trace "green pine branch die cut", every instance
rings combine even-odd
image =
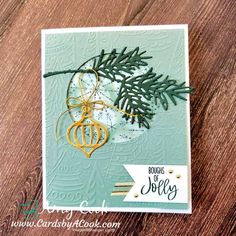
[[[100,54],[91,58],[84,63],[77,70],[68,70],[51,72],[44,74],[44,78],[55,75],[71,73],[75,74],[79,72],[84,73],[90,73],[92,72],[82,68],[89,62],[92,62],[92,69],[96,71],[101,78],[105,78],[111,81],[120,83],[120,89],[113,105],[127,113],[123,115],[123,119],[130,120],[131,124],[137,121],[140,127],[150,128],[150,121],[155,114],[153,112],[151,106],[151,101],[154,100],[155,104],[159,102],[164,110],[168,110],[171,103],[177,106],[177,100],[187,100],[184,95],[189,94],[193,92],[193,88],[189,86],[185,86],[185,82],[179,83],[176,80],[170,79],[168,75],[158,74],[154,72],[152,67],[146,72],[138,76],[134,76],[134,71],[148,65],[147,60],[151,59],[151,56],[146,56],[146,51],[140,51],[139,47],[134,48],[133,50],[128,50],[126,46],[119,52],[115,49],[108,53],[106,53],[103,49]],[[126,115],[130,114],[134,116]]]

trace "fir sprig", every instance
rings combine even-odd
[[[118,53],[114,48],[110,53],[106,53],[103,49],[99,55],[88,60],[77,70],[69,70],[50,72],[43,76],[47,77],[59,74],[73,73],[75,74],[79,72],[86,73],[92,73],[91,71],[87,71],[84,68],[87,62],[92,61],[92,69],[96,71],[100,77],[106,78],[113,82],[115,81],[121,84],[118,95],[114,103],[117,108],[124,110],[128,113],[137,116],[122,115],[127,120],[131,120],[132,125],[136,120],[141,128],[143,126],[150,129],[149,121],[153,118],[154,114],[151,107],[150,101],[154,100],[155,104],[160,103],[164,110],[168,110],[170,102],[177,106],[177,99],[186,100],[186,99],[183,95],[188,93],[192,93],[193,89],[192,87],[186,87],[184,82],[179,83],[175,80],[169,79],[169,75],[165,77],[161,74],[156,74],[151,67],[147,72],[137,76],[134,76],[134,71],[149,64],[145,61],[153,57],[144,55],[147,51],[140,51],[139,47],[129,51],[128,52],[126,47]]]
[[[100,55],[96,58],[94,59],[93,68],[95,70],[99,73],[99,75],[107,78],[111,80],[112,81],[119,81],[116,76],[122,76],[120,77],[124,78],[128,75],[132,75],[134,71],[135,70],[140,68],[140,66],[147,66],[148,64],[145,60],[152,58],[153,57],[147,56],[142,56],[147,52],[145,51],[140,52],[140,51],[139,47],[137,47],[133,50],[126,52],[126,47],[119,53],[117,53],[116,49],[113,49],[110,54],[105,54],[105,50],[102,50]]]
[[[114,105],[121,109],[123,109],[130,114],[137,115],[137,121],[139,125],[148,128],[150,127],[148,120],[152,119],[154,114],[151,108],[150,102],[146,102],[154,99],[156,106],[159,101],[165,111],[169,106],[169,102],[171,102],[175,105],[177,105],[176,98],[184,100],[187,99],[181,95],[192,92],[192,87],[184,87],[185,82],[178,84],[176,80],[170,80],[167,75],[163,80],[163,74],[158,75],[153,72],[153,68],[150,68],[146,73],[135,77],[127,77],[122,81],[119,93]],[[131,116],[123,115],[127,120],[131,119],[131,123],[134,123],[135,120],[135,116],[129,117]]]

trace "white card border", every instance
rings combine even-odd
[[[81,28],[49,29],[45,29],[41,30],[41,62],[42,68],[41,72],[42,92],[42,149],[43,183],[43,209],[52,210],[93,211],[102,211],[106,210],[108,212],[137,212],[160,213],[169,213],[192,214],[192,198],[191,175],[191,146],[190,123],[190,98],[187,94],[186,110],[187,120],[187,129],[188,141],[187,139],[188,147],[188,180],[189,178],[188,209],[174,209],[152,208],[142,208],[134,207],[130,208],[120,207],[109,207],[105,208],[95,207],[73,207],[49,206],[47,205],[46,192],[46,148],[45,117],[45,85],[43,75],[45,72],[45,35],[50,34],[70,33],[81,32],[100,32],[117,31],[158,30],[165,30],[182,29],[184,30],[185,50],[185,66],[186,86],[189,86],[189,60],[188,37],[188,24],[180,24],[176,25],[166,25],[132,26],[127,26],[105,27],[87,27]]]

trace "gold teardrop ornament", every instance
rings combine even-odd
[[[81,97],[68,97],[66,102],[68,109],[61,114],[58,119],[56,125],[56,137],[58,137],[57,133],[58,129],[58,124],[61,117],[66,113],[71,110],[75,108],[80,108],[82,113],[80,120],[75,122],[68,127],[66,136],[69,144],[79,149],[84,153],[87,158],[90,158],[91,154],[97,149],[104,145],[107,141],[109,136],[107,127],[98,121],[93,118],[93,110],[102,110],[107,107],[112,108],[120,112],[130,116],[138,116],[136,115],[127,113],[127,112],[120,109],[112,105],[108,104],[101,100],[92,101],[92,98],[97,90],[100,84],[100,80],[97,72],[93,69],[87,69],[87,73],[94,73],[96,78],[96,83],[94,88],[92,92],[89,97],[86,97],[83,86],[82,87],[81,79],[84,74],[82,72],[78,79],[78,83],[81,95]],[[71,100],[79,102],[75,104],[69,103]]]
[[[84,153],[87,158],[90,158],[91,154],[97,149],[104,145],[107,142],[108,138],[108,132],[106,127],[102,124],[96,120],[91,117],[91,115],[87,115],[83,112],[82,117],[79,121],[78,121],[72,124],[67,130],[67,139],[70,144],[75,147],[79,149]],[[85,135],[87,130],[89,135]],[[89,138],[86,137],[88,136]]]

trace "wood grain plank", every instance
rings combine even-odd
[[[132,213],[109,213],[101,215],[74,213],[71,220],[84,219],[91,221],[98,219],[102,222],[109,221],[121,222],[122,227],[108,234],[115,235],[233,235],[236,220],[235,207],[236,192],[235,181],[235,152],[236,130],[235,126],[236,116],[235,108],[236,104],[236,70],[235,66],[236,50],[236,2],[232,0],[222,1],[218,0],[196,1],[173,0],[169,1],[140,0],[98,1],[89,0],[85,1],[60,1],[50,0],[28,1],[13,0],[0,2],[0,69],[1,73],[0,86],[1,121],[0,130],[1,169],[0,176],[1,187],[0,192],[1,231],[3,235],[100,235],[104,234],[98,231],[86,232],[79,232],[62,229],[44,228],[11,228],[11,221],[24,219],[19,210],[19,204],[36,198],[40,200],[39,206],[42,210],[41,126],[40,45],[40,29],[47,28],[93,26],[117,25],[189,23],[190,59],[190,77],[191,83],[196,89],[195,95],[191,97],[192,164],[193,206],[193,214],[189,216],[184,215]],[[49,221],[65,219],[65,214],[59,213],[49,214],[45,212],[39,217]]]
[[[9,1],[1,1],[0,4],[1,11],[0,24],[0,38],[4,35],[5,31],[9,28],[16,17],[19,13],[25,1],[23,0],[11,0]]]

